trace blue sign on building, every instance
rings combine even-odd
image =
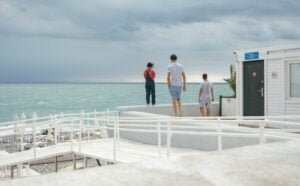
[[[245,60],[255,60],[259,59],[259,52],[248,52],[250,53],[245,53]]]

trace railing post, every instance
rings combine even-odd
[[[105,126],[109,126],[110,119],[109,110],[110,109],[106,109],[105,118],[107,121],[105,124]]]
[[[71,122],[71,127],[70,140],[70,146],[72,152],[73,150],[73,145],[74,131],[74,119],[72,119]]]
[[[87,168],[87,158],[88,157],[84,156],[84,168]]]
[[[32,126],[33,138],[34,152],[34,159],[36,159],[36,126],[37,114],[34,112],[32,116],[32,120],[33,118],[32,122]]]
[[[82,132],[84,124],[85,119],[84,121],[85,116],[84,111],[85,110],[81,110],[80,123],[80,124],[79,128],[80,126],[79,131],[79,151],[81,154],[82,139]]]
[[[158,135],[157,133],[158,141],[158,153],[160,158],[161,156],[161,121],[159,121],[157,127]]]
[[[172,137],[171,130],[171,121],[169,121],[167,125],[167,157],[170,157],[171,153],[171,135]]]
[[[75,153],[73,153],[73,170],[76,170],[76,164],[77,158]]]
[[[260,136],[259,134],[260,138],[259,136],[260,144],[264,144],[266,140],[265,139],[265,129],[264,131],[265,127],[265,123],[261,123],[258,125],[260,125],[259,129],[260,127]]]
[[[10,171],[11,169],[11,179],[14,179],[14,165],[12,165]]]
[[[18,131],[18,127],[19,119],[18,115],[15,115],[14,120],[14,137],[13,135],[14,139],[12,140],[15,140],[17,131]]]
[[[53,116],[54,130],[54,144],[56,145],[57,144],[58,132],[58,126],[57,126],[58,124],[57,120],[58,122],[58,120],[56,115]]]
[[[116,118],[117,122],[117,146],[119,150],[120,148],[120,117],[118,112],[117,119]]]
[[[21,177],[21,168],[22,168],[21,164],[17,164],[17,176],[20,177]]]
[[[23,137],[24,139],[23,133],[24,135],[23,131],[23,127],[24,127],[26,126],[22,126],[22,128],[20,130],[21,135],[20,140],[20,148],[22,149],[20,149],[22,153],[24,146],[24,142],[23,139],[24,141]]]
[[[113,134],[114,132],[113,139],[113,159],[114,163],[116,163],[117,157],[117,151],[116,153],[117,149],[117,145],[116,142],[117,138],[116,140],[117,135],[116,137],[117,133],[117,130],[116,121],[114,121],[114,130]]]
[[[97,112],[95,108],[94,113],[94,117],[93,115],[94,119],[94,125],[97,126],[98,125],[97,116]]]
[[[90,128],[91,130],[90,125],[90,114],[88,114],[87,117],[87,133],[88,137],[87,135],[88,139],[87,139],[89,142],[90,138]]]
[[[25,131],[23,130],[25,126],[25,124],[24,120],[26,119],[26,115],[23,113],[21,117],[22,122],[20,126],[19,124],[17,127],[19,129],[15,130],[18,131],[20,136],[20,150],[22,153],[23,149],[24,137],[23,133]]]
[[[25,113],[22,113],[21,118],[21,125],[18,125],[17,128],[18,128],[17,131],[19,133],[20,137],[20,149],[22,153],[23,150],[23,141],[24,143],[23,138],[23,127],[25,127],[25,125],[26,125],[24,120],[26,120],[26,116]]]
[[[65,121],[64,118],[64,114],[62,111],[59,118],[58,127],[58,137],[59,135],[61,140],[62,139],[63,141],[65,140],[61,138],[62,137],[61,134],[62,129]]]
[[[81,145],[82,139],[82,124],[80,121],[79,132],[79,151],[81,154],[81,147],[82,143]]]
[[[58,156],[55,156],[55,172],[58,172]]]
[[[217,130],[218,134],[218,151],[222,151],[222,127],[220,122],[221,122],[220,118],[218,118],[218,126]]]

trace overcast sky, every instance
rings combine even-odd
[[[170,54],[174,53],[178,54],[179,62],[183,64],[189,81],[200,81],[201,74],[207,72],[212,81],[220,81],[229,74],[229,65],[234,63],[233,50],[237,49],[299,43],[300,39],[300,0],[294,0],[154,0],[16,0],[0,0],[0,82],[67,82],[82,81],[88,82],[103,81],[143,81],[142,74],[147,61],[154,61],[159,81],[164,81]]]

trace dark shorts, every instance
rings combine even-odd
[[[202,98],[202,100],[201,98],[199,102],[200,108],[205,108],[203,107],[210,108],[211,108],[211,99],[209,98]]]

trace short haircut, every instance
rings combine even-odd
[[[174,54],[173,53],[170,57],[171,62],[172,61],[176,61],[177,60],[177,56]]]
[[[204,80],[205,79],[206,80],[208,76],[205,72],[202,76]]]
[[[152,67],[154,66],[153,63],[149,62],[147,65],[147,67],[153,68]]]

